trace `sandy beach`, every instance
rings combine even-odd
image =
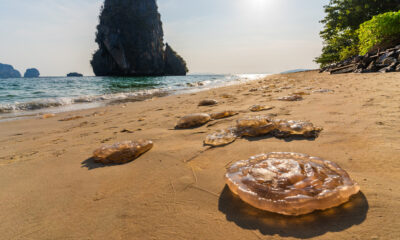
[[[196,93],[156,98],[140,102],[125,103],[94,109],[58,114],[54,117],[45,119],[41,117],[0,123],[0,239],[150,239],[198,240],[223,239],[321,239],[400,239],[400,177],[399,173],[400,133],[400,73],[329,75],[311,71],[298,73],[272,76],[244,84],[213,89]],[[229,191],[223,179],[228,164],[257,154],[277,151],[299,152],[334,161],[347,171],[361,187],[361,192],[348,203],[337,208],[300,217],[286,217],[258,210],[244,203]],[[270,115],[280,119],[307,120],[325,129],[316,140],[264,138],[240,139],[226,147],[212,148],[203,145],[204,137],[213,132],[233,125],[237,119],[257,115]],[[131,163],[114,166],[97,165],[91,158],[93,151],[101,145],[136,139],[154,140],[154,148]],[[222,110],[237,110],[239,114],[230,118],[213,121],[199,128],[184,130],[174,130],[175,125],[179,118],[191,113],[214,113]],[[285,102],[275,100],[296,91],[310,92],[303,101]],[[271,110],[254,113],[248,110],[254,103],[276,107]],[[199,101],[212,98],[220,102],[217,106],[198,107]],[[77,116],[74,120],[64,121],[59,120]],[[334,92],[315,91],[328,88]]]

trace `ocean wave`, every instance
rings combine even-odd
[[[72,98],[62,98],[41,100],[29,102],[9,104],[0,104],[0,113],[9,113],[25,111],[30,111],[43,109],[60,107],[75,104],[89,103],[100,102],[105,102],[106,104],[110,104],[123,103],[128,102],[141,101],[155,97],[160,97],[168,95],[168,92],[160,89],[154,89],[152,90],[146,90],[134,92],[121,93],[100,95],[98,96],[83,96]]]

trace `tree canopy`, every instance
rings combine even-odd
[[[326,15],[324,19],[320,22],[324,24],[324,27],[320,34],[324,42],[322,53],[315,61],[323,66],[342,60],[347,57],[355,54],[359,51],[353,47],[357,46],[359,41],[357,31],[361,24],[369,20],[374,16],[382,13],[396,11],[400,11],[400,0],[331,0],[329,4],[324,7]]]

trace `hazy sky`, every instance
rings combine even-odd
[[[191,73],[257,73],[278,72],[290,69],[303,68],[315,68],[314,58],[320,54],[322,45],[319,35],[322,26],[319,22],[324,16],[323,8],[330,0],[157,0],[162,18],[166,41],[185,58]],[[86,75],[93,75],[89,62],[92,54],[98,46],[94,42],[99,10],[104,0],[0,0],[0,62],[11,64],[23,74],[26,68],[35,67],[40,70],[42,76],[60,76],[72,71],[82,72]]]

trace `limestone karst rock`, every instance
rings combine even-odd
[[[6,64],[1,64],[0,62],[0,78],[20,78],[21,76],[20,72],[14,69],[13,66]]]
[[[83,74],[75,72],[70,72],[72,73],[68,73],[67,76],[68,77],[83,77]]]
[[[187,70],[185,61],[168,45],[164,46],[163,32],[161,19],[157,5],[156,0],[105,0],[100,16],[100,22],[97,29],[96,41],[100,47],[95,53],[91,62],[95,75],[100,76],[152,76],[175,75],[186,75]]]
[[[292,215],[296,216],[310,213],[316,210],[323,210],[341,205],[349,200],[351,196],[357,194],[360,189],[359,185],[351,179],[347,172],[331,161],[327,161],[319,158],[297,153],[268,153],[254,156],[246,160],[240,161],[233,164],[228,168],[225,176],[226,182],[233,193],[237,195],[245,202],[255,207],[260,209],[285,215]]]
[[[40,73],[38,69],[34,68],[29,68],[31,69],[27,69],[24,75],[24,78],[36,78],[40,76]]]

